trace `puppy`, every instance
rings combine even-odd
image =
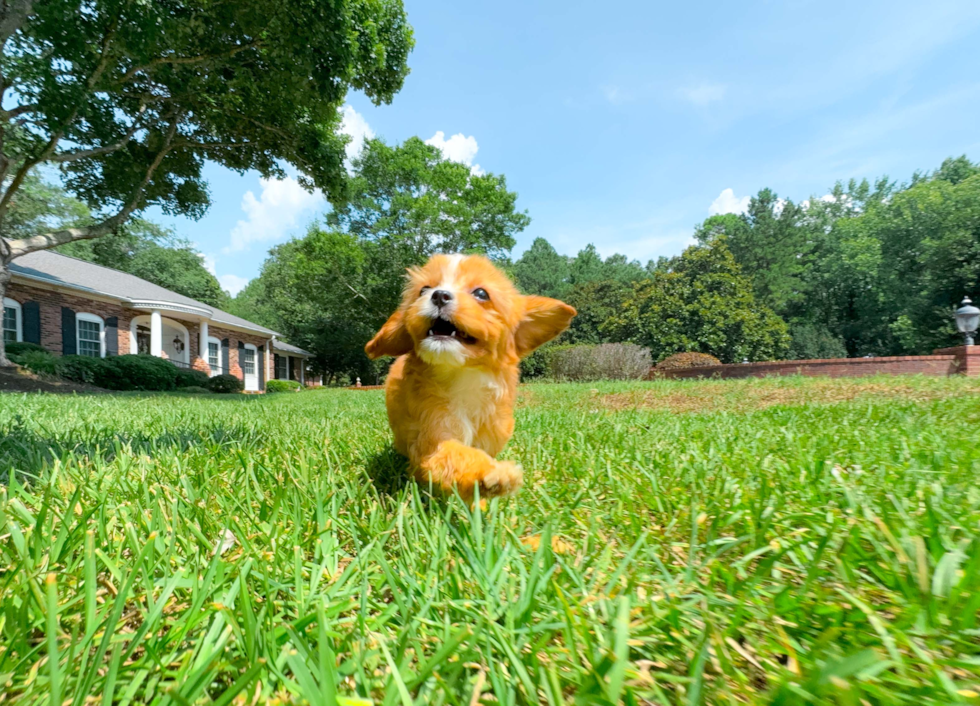
[[[574,308],[552,298],[520,295],[508,278],[487,259],[480,256],[436,255],[423,267],[410,269],[401,305],[364,349],[369,357],[398,356],[389,371],[386,383],[386,407],[396,450],[408,458],[418,481],[451,492],[454,487],[464,499],[471,500],[478,485],[482,498],[512,494],[522,485],[522,468],[510,462],[494,460],[514,432],[513,410],[519,373],[519,360],[566,329],[576,312]]]

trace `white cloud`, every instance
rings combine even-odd
[[[436,132],[434,136],[425,141],[427,144],[437,147],[442,153],[445,158],[469,166],[473,174],[481,176],[484,172],[481,167],[473,162],[478,151],[478,143],[474,136],[465,136],[460,132],[447,139],[444,132],[440,130]]]
[[[351,141],[346,145],[346,152],[348,163],[358,156],[366,139],[373,139],[376,135],[362,115],[357,112],[349,105],[345,104],[342,109],[342,120],[341,131],[351,137]]]
[[[709,216],[728,214],[735,214],[740,215],[747,211],[750,201],[750,197],[746,196],[741,198],[736,197],[732,188],[725,188],[719,195],[708,207]]]
[[[726,86],[718,84],[698,84],[700,85],[682,88],[679,92],[682,97],[697,106],[702,107],[714,102],[720,101],[724,98],[726,91]]]
[[[607,101],[614,105],[619,105],[631,101],[633,96],[618,86],[614,85],[606,85],[601,87],[601,90]]]
[[[232,296],[236,296],[248,283],[251,279],[231,274],[228,274],[218,277],[220,285],[225,291],[229,292]]]
[[[245,193],[241,206],[247,218],[238,221],[231,233],[231,243],[222,252],[229,253],[248,249],[253,242],[282,240],[290,229],[296,226],[301,216],[310,212],[323,204],[323,196],[317,191],[312,193],[303,188],[296,179],[287,176],[284,180],[276,180],[260,178],[261,193],[258,197],[250,190]]]
[[[215,258],[209,255],[199,254],[202,261],[202,264],[207,271],[214,276],[217,277],[216,267],[216,263]]]

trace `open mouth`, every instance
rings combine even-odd
[[[476,339],[458,328],[450,321],[441,317],[433,320],[432,325],[429,330],[426,337],[435,339],[446,338],[451,338],[467,344],[475,343]]]

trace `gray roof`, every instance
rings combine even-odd
[[[312,356],[313,354],[301,348],[276,339],[273,344],[273,349],[284,352],[302,356]]]
[[[135,300],[151,300],[198,308],[211,313],[211,323],[226,324],[266,334],[270,336],[278,334],[274,331],[201,302],[177,293],[130,274],[48,250],[41,250],[23,256],[11,262],[10,267],[12,274],[36,279],[74,289],[119,299],[126,303]]]

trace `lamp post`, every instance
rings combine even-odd
[[[955,313],[955,317],[958,330],[964,334],[966,347],[974,345],[973,335],[977,330],[980,325],[980,308],[974,307],[969,297],[964,297],[963,301]]]

